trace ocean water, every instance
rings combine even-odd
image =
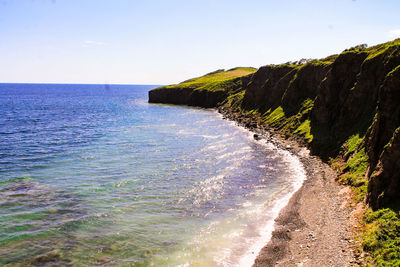
[[[106,85],[18,84],[0,84],[0,264],[22,265],[129,266],[250,266],[261,248],[269,239],[273,226],[273,220],[291,196],[301,185],[305,177],[304,171],[298,159],[266,142],[253,140],[251,133],[226,120],[214,111],[180,106],[147,104],[147,91],[156,86],[138,85]]]

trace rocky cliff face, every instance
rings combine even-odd
[[[280,100],[293,77],[295,73],[294,67],[284,65],[282,66],[266,66],[262,67],[250,78],[250,82],[245,86],[245,94],[243,104],[245,106],[249,109],[254,108],[261,108],[265,110],[271,107],[280,102]],[[286,76],[286,79],[282,78]]]
[[[184,105],[197,106],[207,108],[215,107],[219,103],[226,99],[227,95],[227,92],[223,90],[212,91],[204,90],[196,90],[196,88],[187,88],[172,87],[168,88],[162,88],[156,91],[149,91],[149,102],[154,103],[168,103],[173,104]]]
[[[395,201],[400,202],[400,109],[400,66],[399,66],[388,74],[379,89],[378,96],[378,104],[375,118],[367,137],[367,149],[370,162],[369,173],[370,181],[368,187],[367,201],[375,208],[391,205]]]
[[[309,146],[313,153],[325,159],[341,157],[347,165],[341,172],[348,173],[347,182],[356,186],[367,188],[366,201],[374,208],[380,208],[400,201],[400,54],[400,39],[391,42],[365,49],[355,48],[325,59],[312,61],[305,64],[293,64],[271,65],[262,67],[255,72],[234,78],[234,82],[219,85],[217,90],[199,89],[195,87],[172,87],[153,90],[149,94],[149,102],[195,105],[203,107],[219,107],[220,111],[232,118],[244,122],[247,126],[266,128],[282,134],[288,138],[295,138]]]

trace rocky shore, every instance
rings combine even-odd
[[[307,147],[313,156],[305,157],[299,154],[309,175],[302,189],[297,193],[277,221],[276,230],[270,243],[263,250],[256,262],[256,266],[273,265],[345,266],[360,263],[360,255],[367,255],[368,261],[377,265],[400,265],[400,139],[400,38],[389,42],[370,47],[359,45],[345,50],[341,53],[321,59],[303,60],[276,65],[266,65],[257,70],[250,68],[237,68],[226,71],[221,70],[177,84],[154,89],[149,92],[149,102],[183,104],[204,107],[215,107],[228,118],[271,138],[279,144],[294,143],[288,145],[296,154],[296,147]],[[357,223],[361,224],[359,246],[355,249],[353,229]]]
[[[302,186],[291,198],[288,204],[280,213],[275,222],[271,239],[259,253],[253,266],[257,267],[280,266],[358,266],[364,263],[364,254],[360,249],[360,243],[354,239],[359,232],[360,222],[364,207],[362,203],[355,205],[351,188],[338,184],[338,174],[318,157],[310,155],[309,150],[302,144],[295,140],[288,140],[277,134],[257,125],[256,121],[246,118],[239,119],[230,113],[220,108],[219,112],[223,114],[226,119],[235,120],[240,125],[253,131],[256,139],[266,139],[280,149],[287,150],[298,157],[306,171],[307,177]]]
[[[275,223],[275,229],[269,242],[260,252],[253,266],[354,266],[362,263],[358,246],[354,240],[354,227],[358,225],[355,214],[356,210],[351,205],[351,193],[349,189],[335,182],[337,175],[331,168],[316,157],[302,154],[300,147],[293,143],[289,149],[298,156],[306,169],[307,177],[302,186],[293,196],[288,204],[281,212]],[[355,220],[348,220],[351,216]]]

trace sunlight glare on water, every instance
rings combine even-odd
[[[71,264],[84,266],[94,264],[118,265],[137,264],[159,266],[251,266],[257,253],[269,238],[275,217],[304,179],[304,172],[299,161],[290,154],[262,141],[254,141],[250,133],[231,122],[222,119],[215,111],[171,105],[151,105],[147,103],[147,91],[153,86],[129,85],[72,85],[0,84],[0,91],[0,183],[0,264]]]

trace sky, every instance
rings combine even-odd
[[[400,0],[204,0],[0,0],[0,82],[61,83],[172,84],[219,69],[228,69],[239,66],[257,67],[308,58],[320,58],[339,53],[349,47],[364,43],[372,45],[400,38]]]

